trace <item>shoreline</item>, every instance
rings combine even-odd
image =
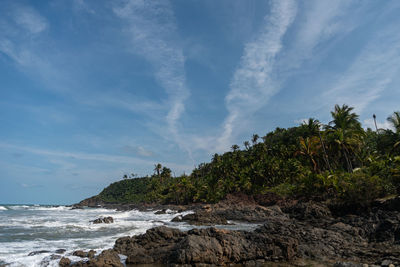
[[[126,266],[144,266],[143,264],[157,264],[161,266],[213,266],[217,265],[236,266],[272,266],[270,264],[282,264],[288,266],[304,266],[308,261],[311,266],[367,266],[400,266],[400,196],[374,202],[368,209],[359,209],[354,212],[347,210],[339,211],[329,207],[326,203],[309,201],[292,201],[261,204],[252,198],[244,195],[232,196],[215,204],[173,205],[163,205],[155,204],[142,206],[142,209],[162,210],[169,209],[174,210],[191,209],[195,212],[175,220],[195,225],[211,226],[203,229],[195,229],[183,232],[164,226],[149,229],[145,234],[116,239],[113,249],[105,251],[95,258],[72,264],[63,264],[59,266],[103,266],[101,262],[109,260],[111,256],[121,254],[126,256]],[[222,224],[234,218],[238,221],[262,223],[260,227],[250,232],[235,230],[223,230],[212,227],[216,224]],[[102,208],[117,208],[125,210],[136,205],[105,204]],[[253,250],[258,251],[254,255]]]

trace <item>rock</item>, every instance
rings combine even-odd
[[[386,259],[382,261],[381,266],[383,266],[387,267],[391,264],[393,263],[389,260]]]
[[[74,251],[72,255],[75,256],[84,258],[88,256],[86,255],[89,253],[87,253],[82,250],[76,250],[78,251]]]
[[[72,255],[75,256],[83,258],[94,258],[95,254],[95,251],[93,250],[89,250],[91,251],[86,252],[82,250],[76,250],[78,251],[74,251]]]
[[[200,210],[195,213],[191,214],[188,214],[182,217],[183,216],[178,216],[172,219],[173,222],[183,222],[181,221],[187,222],[194,225],[224,225],[228,224],[226,219],[220,216],[206,210]]]
[[[28,256],[34,256],[40,254],[46,253],[50,253],[50,251],[45,250],[42,250],[38,251],[34,251],[29,253]]]
[[[94,258],[90,259],[87,261],[83,261],[77,262],[72,264],[71,267],[124,267],[124,265],[122,264],[118,254],[116,251],[109,249],[111,250],[104,250],[101,254]]]
[[[59,254],[63,254],[67,251],[64,249],[58,249],[53,253]]]
[[[97,220],[92,221],[94,225],[95,224],[106,223],[106,224],[113,223],[114,221],[112,217],[110,215],[109,217],[105,217],[96,219]]]
[[[114,249],[119,253],[128,256],[126,260],[126,264],[205,264],[224,265],[232,263],[239,263],[254,260],[291,260],[296,256],[298,243],[297,240],[290,237],[279,235],[272,235],[262,232],[258,233],[252,232],[220,230],[215,228],[195,229],[185,232],[163,226],[148,230],[145,234],[137,236],[120,238],[116,242]]]
[[[71,262],[71,260],[67,258],[64,257],[63,256],[59,262],[59,266],[61,267],[65,267],[70,266]]]
[[[156,211],[155,214],[158,215],[163,214],[167,214],[167,209],[161,209],[163,210]]]
[[[87,257],[91,259],[95,257],[95,251],[94,250],[91,250],[87,253]]]

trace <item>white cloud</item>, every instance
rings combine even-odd
[[[177,38],[175,18],[169,2],[165,1],[129,0],[122,5],[114,8],[115,14],[126,22],[127,26],[126,30],[131,40],[132,46],[131,52],[143,56],[152,64],[155,69],[155,77],[168,95],[168,99],[167,103],[169,110],[165,117],[167,124],[167,129],[177,143],[183,145],[180,141],[178,128],[179,128],[178,122],[185,109],[184,102],[190,94],[186,87],[184,64],[185,62],[181,45],[178,43]]]
[[[398,27],[392,26],[383,31],[380,31],[375,34],[349,68],[339,79],[333,87],[323,95],[327,104],[331,105],[337,103],[344,103],[355,107],[356,113],[361,113],[370,103],[379,98],[382,93],[385,89],[392,81],[400,70],[400,61],[398,60],[400,56],[400,35],[398,31]]]
[[[73,152],[61,151],[57,151],[46,149],[35,148],[26,146],[22,146],[4,143],[0,143],[1,148],[27,152],[33,154],[43,156],[48,156],[52,158],[53,163],[61,164],[61,161],[54,161],[53,157],[62,158],[81,160],[94,161],[115,163],[124,164],[129,164],[141,166],[147,166],[152,167],[154,165],[154,161],[146,160],[134,157],[96,153]],[[168,162],[161,162],[162,164],[170,167],[178,172],[189,171],[192,169],[192,166],[185,165]],[[63,162],[64,166],[67,163]]]
[[[23,6],[17,6],[16,11],[15,9],[14,19],[17,25],[18,25],[24,28],[33,34],[38,34],[42,32],[48,28],[48,21],[32,8]]]
[[[277,89],[271,76],[275,63],[275,58],[282,48],[282,39],[296,16],[297,9],[295,1],[289,0],[272,2],[271,11],[265,18],[264,24],[258,36],[252,41],[246,44],[239,66],[235,73],[230,86],[231,90],[225,98],[226,104],[229,114],[224,123],[223,128],[223,132],[218,141],[217,151],[222,151],[230,147],[233,131],[238,132],[250,115],[267,103],[270,97],[276,93]]]
[[[376,121],[377,127],[379,129],[387,129],[394,130],[390,122],[386,121],[380,122],[381,121]],[[370,128],[374,130],[376,129],[375,124],[373,119],[372,118],[370,119],[365,119],[363,122],[365,128]]]
[[[352,19],[356,15],[357,7],[361,6],[357,2],[357,6],[352,6],[355,1],[347,0],[326,1],[324,0],[316,0],[303,2],[304,15],[300,17],[298,22],[299,28],[295,35],[295,38],[285,56],[281,59],[279,64],[281,69],[286,72],[291,70],[295,70],[300,67],[302,63],[310,58],[317,47],[321,43],[328,40],[333,36],[338,37],[338,35],[344,36],[357,27],[357,22]],[[353,16],[347,16],[350,6],[352,9]]]

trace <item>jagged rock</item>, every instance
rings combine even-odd
[[[51,251],[43,250],[39,250],[41,251],[34,251],[29,253],[28,256],[34,256],[39,254],[48,253]]]
[[[66,252],[66,250],[64,249],[57,249],[54,253],[58,254],[62,254]]]
[[[157,215],[166,214],[167,213],[167,209],[161,209],[163,210],[156,211],[155,214]]]
[[[181,221],[187,222],[194,225],[224,225],[228,224],[226,219],[220,216],[206,210],[200,210],[195,213],[192,214],[188,214],[184,216],[179,216],[175,217],[172,221],[175,222],[183,222]]]
[[[81,250],[76,250],[78,251],[74,251],[72,255],[75,256],[85,258],[83,257],[87,257],[87,253]]]
[[[289,260],[293,259],[297,252],[297,240],[286,236],[274,236],[257,233],[241,231],[237,231],[219,230],[215,228],[199,229],[195,229],[185,232],[162,226],[148,230],[145,234],[138,236],[121,238],[117,240],[114,248],[117,252],[128,256],[126,262],[128,264],[198,264],[202,263],[219,265],[223,264],[236,263],[253,260]]]
[[[70,266],[71,262],[71,260],[67,258],[64,257],[63,256],[59,262],[59,266],[62,267],[66,267]]]
[[[76,250],[78,251],[74,251],[72,255],[75,256],[83,258],[94,258],[95,254],[95,251],[93,250],[89,250],[91,251],[86,252],[82,250]]]
[[[72,264],[71,267],[124,267],[124,266],[121,262],[117,252],[114,252],[116,251],[109,249],[111,250],[105,250],[98,256],[88,260],[90,261],[83,261],[77,262]]]
[[[113,223],[114,221],[114,220],[110,215],[109,217],[105,217],[96,219],[97,220],[92,221],[94,225],[95,224],[106,223],[106,224]]]

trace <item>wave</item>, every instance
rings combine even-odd
[[[0,207],[0,211],[8,210],[7,207],[1,206]]]

